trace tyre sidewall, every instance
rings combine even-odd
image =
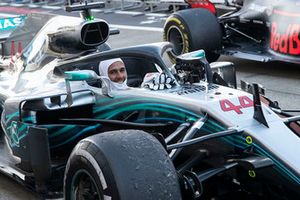
[[[170,30],[174,28],[178,30],[180,33],[183,40],[183,48],[181,54],[187,53],[190,52],[191,48],[190,49],[191,45],[189,39],[191,36],[187,26],[178,16],[174,15],[171,15],[167,20],[164,27],[163,38],[164,41],[169,41],[169,38]],[[172,61],[173,62],[175,63],[176,55],[172,52],[174,51],[169,51],[168,54]]]
[[[100,191],[102,198],[104,197],[102,195],[108,196],[113,198],[112,199],[116,200],[120,199],[118,193],[119,195],[113,176],[112,172],[106,167],[104,167],[107,162],[104,158],[104,156],[101,156],[101,152],[97,150],[97,147],[92,143],[90,143],[84,147],[86,145],[79,144],[73,151],[68,161],[65,172],[64,185],[64,196],[66,200],[71,200],[71,191],[73,179],[75,174],[80,170],[85,170],[92,177],[96,184],[98,191]],[[85,140],[84,143],[88,143]]]
[[[210,62],[216,61],[220,55],[214,52],[216,50],[220,50],[222,45],[222,30],[220,25],[216,17],[206,9],[199,8],[197,9],[190,9],[177,12],[170,16],[166,21],[164,28],[163,39],[166,41],[170,41],[169,38],[170,30],[175,27],[180,33],[182,37],[183,49],[181,53],[186,53],[197,50],[202,49],[205,51],[207,60]],[[169,56],[174,64],[176,56],[174,52],[170,52]]]
[[[164,148],[155,137],[145,132],[138,130],[117,130],[94,135],[84,139],[77,144],[70,156],[65,170],[64,189],[64,194],[67,200],[69,200],[69,194],[71,190],[72,177],[78,170],[89,170],[91,175],[95,178],[95,182],[103,188],[104,193],[109,199],[116,200],[130,200],[137,199],[150,200],[154,199],[175,200],[180,200],[181,196],[177,173],[173,164]]]

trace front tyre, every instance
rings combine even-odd
[[[180,191],[177,174],[172,162],[162,145],[151,135],[142,131],[134,130],[122,130],[103,133],[89,137],[79,142],[74,149],[69,157],[65,172],[64,183],[64,196],[66,200],[77,200],[75,199],[86,200],[94,199],[131,200],[151,199],[176,200],[181,199]]]
[[[169,56],[174,63],[176,56],[193,51],[201,49],[205,51],[207,60],[210,62],[214,62],[219,58],[220,54],[216,53],[215,50],[220,50],[221,48],[222,33],[221,28],[216,16],[206,9],[199,8],[197,9],[189,9],[176,12],[171,15],[166,21],[164,26],[163,39],[173,44],[173,50],[169,54]]]

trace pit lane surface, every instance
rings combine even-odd
[[[261,84],[267,88],[266,93],[271,99],[278,101],[280,106],[287,109],[300,108],[300,66],[283,63],[262,63],[232,58],[223,56],[218,60],[223,61],[229,61],[234,62],[236,67],[238,80],[244,80],[250,83],[256,82]],[[110,12],[102,13],[95,13],[95,17],[104,19],[108,22],[116,27],[120,28],[121,33],[118,35],[111,36],[108,41],[113,48],[128,46],[137,44],[141,44],[153,42],[158,42],[162,41],[162,28],[166,15],[155,15],[148,13],[151,15],[139,15],[135,13]],[[11,199],[18,200],[25,199],[32,200],[39,199],[35,194],[26,190],[20,185],[0,174],[0,200],[6,200]],[[47,12],[62,14],[62,10],[54,11],[48,11]],[[4,16],[5,12],[0,13]]]

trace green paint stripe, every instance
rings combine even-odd
[[[112,111],[104,114],[99,117],[100,118],[110,119],[119,114],[126,111],[130,111],[143,110],[148,109],[153,111],[157,111],[170,114],[176,116],[183,117],[181,118],[188,117],[188,116],[183,113],[169,110],[167,109],[155,107],[142,106],[144,105],[139,106],[133,105],[134,106],[129,106],[121,109],[115,110],[117,111]]]
[[[161,103],[165,103],[168,101],[160,101],[154,100],[158,103],[149,102],[151,103],[142,103],[134,106],[142,105],[140,106],[152,105],[150,106],[165,107],[172,109],[181,111],[185,113],[190,113],[188,114],[192,115],[198,119],[198,118],[202,117],[202,116],[198,114],[182,108],[178,107],[174,105],[161,104]],[[138,98],[138,99],[131,100],[133,99],[126,99],[122,101],[111,104],[110,105],[99,108],[94,109],[94,111],[95,113],[109,109],[113,108],[115,106],[131,102],[135,102],[139,103],[141,101],[151,101],[151,100],[144,98]],[[223,127],[223,126],[211,120],[206,121],[208,122],[207,126],[210,126],[214,128],[215,130],[216,126],[219,130],[217,131],[222,131],[227,129]],[[101,116],[105,116],[106,119],[108,115],[109,116],[115,116],[115,114],[111,114],[113,113],[109,114],[100,116],[101,119],[103,117]],[[117,111],[116,112],[120,113],[121,112]],[[129,106],[126,107],[130,107],[130,104]],[[114,111],[110,111],[113,112],[115,112]]]
[[[279,161],[273,157],[273,156],[263,149],[258,145],[254,143],[253,144],[258,152],[259,152],[263,155],[264,155],[268,157],[273,161],[275,162],[277,167],[283,172],[285,173],[297,183],[300,184],[300,179],[287,168]]]
[[[142,103],[144,104],[131,105],[124,107],[119,108],[121,109],[114,110],[112,111],[99,116],[101,118],[106,118],[109,116],[114,116],[118,113],[121,113],[126,111],[135,110],[141,110],[146,109],[159,111],[160,110],[165,110],[160,107],[176,110],[177,111],[172,111],[170,110],[166,113],[175,113],[175,115],[183,115],[183,113],[186,113],[190,115],[194,115],[195,117],[200,118],[201,116],[197,114],[184,109],[172,106],[159,104],[147,103]],[[178,111],[181,111],[181,113],[178,113]]]
[[[16,112],[8,115],[6,115],[6,119],[5,123],[7,124],[11,119],[19,115],[19,112]]]
[[[154,103],[153,101],[155,101],[155,103],[160,104],[163,103],[167,103],[167,101],[159,100],[151,100],[144,98],[138,98],[132,99],[128,99],[128,96],[125,100],[116,102],[114,103],[110,103],[110,104],[105,106],[101,106],[101,107],[94,110],[95,112],[99,112],[107,109],[113,108],[115,106],[122,104],[124,104],[132,102],[137,102],[134,104],[138,104],[142,101],[145,101],[150,103]]]
[[[228,143],[232,145],[232,146],[239,147],[237,148],[243,149],[248,148],[240,144],[236,144],[238,143],[232,141],[228,138],[224,138],[226,137],[223,138],[221,139]]]
[[[138,106],[151,106],[162,107],[171,109],[180,111],[185,113],[189,113],[189,114],[199,118],[200,116],[201,118],[201,116],[195,113],[188,110],[186,110],[182,108],[171,105],[163,104],[159,103],[155,103],[151,102],[152,103],[138,103],[134,105],[129,105],[125,107]],[[102,107],[98,109],[97,109],[93,111],[97,111],[94,113],[98,113],[97,112],[105,110],[109,108],[113,108],[113,106],[105,106],[107,107]],[[124,104],[128,102],[132,102],[129,100],[124,103],[125,102],[119,102],[115,103],[114,106],[121,104]],[[114,104],[112,104],[110,104],[112,105]]]
[[[25,130],[26,127],[27,129],[27,125],[24,125],[24,124],[18,129],[18,133],[19,133]]]
[[[88,132],[93,129],[97,129],[99,125],[100,126],[102,126],[98,124],[96,125],[87,127],[83,129],[76,134],[71,137],[63,142],[56,145],[54,145],[50,147],[51,149],[59,147],[64,145],[72,141],[77,138],[81,135],[87,132]]]
[[[271,155],[266,151],[263,149],[258,145],[254,143],[251,144],[254,145],[257,151],[262,155],[266,156],[274,161],[275,165],[283,172],[286,174],[293,180],[297,183],[300,184],[300,179],[288,169],[280,162]],[[235,137],[239,137],[237,138],[232,138],[235,136],[230,136],[225,138],[226,137],[221,138],[224,140],[228,143],[234,146],[236,146],[243,149],[248,147],[251,145],[244,144],[244,139],[241,135]],[[230,141],[229,137],[230,138],[233,139],[235,142]],[[243,144],[245,145],[245,147],[242,145]],[[238,144],[234,143],[237,142]],[[243,146],[240,146],[241,145]]]
[[[28,135],[28,131],[26,131],[26,132],[18,137],[18,139],[19,141]]]
[[[172,121],[180,123],[184,123],[186,121],[176,119],[174,118],[162,118],[150,117],[152,118],[148,117],[150,118],[142,118],[135,121],[135,122],[139,122],[147,120],[150,121]]]
[[[218,131],[223,131],[227,129],[220,124],[212,120],[208,120],[207,122],[207,126],[212,127],[215,129],[218,129]]]
[[[68,125],[64,127],[58,131],[55,132],[50,135],[49,134],[49,138],[52,138],[62,134],[71,130],[72,129],[76,128],[78,126],[74,125]]]

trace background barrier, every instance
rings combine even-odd
[[[126,11],[130,10],[134,10],[154,12],[172,12],[177,10],[180,8],[185,8],[188,4],[183,0],[101,0],[88,0],[88,2],[100,2],[100,1],[105,3],[105,9],[116,10]],[[39,7],[51,9],[63,9],[63,5],[73,4],[77,4],[85,0],[0,0],[0,6],[13,6],[18,7],[27,6],[31,8],[39,8]],[[211,2],[216,3],[223,3],[227,0],[211,0]]]

